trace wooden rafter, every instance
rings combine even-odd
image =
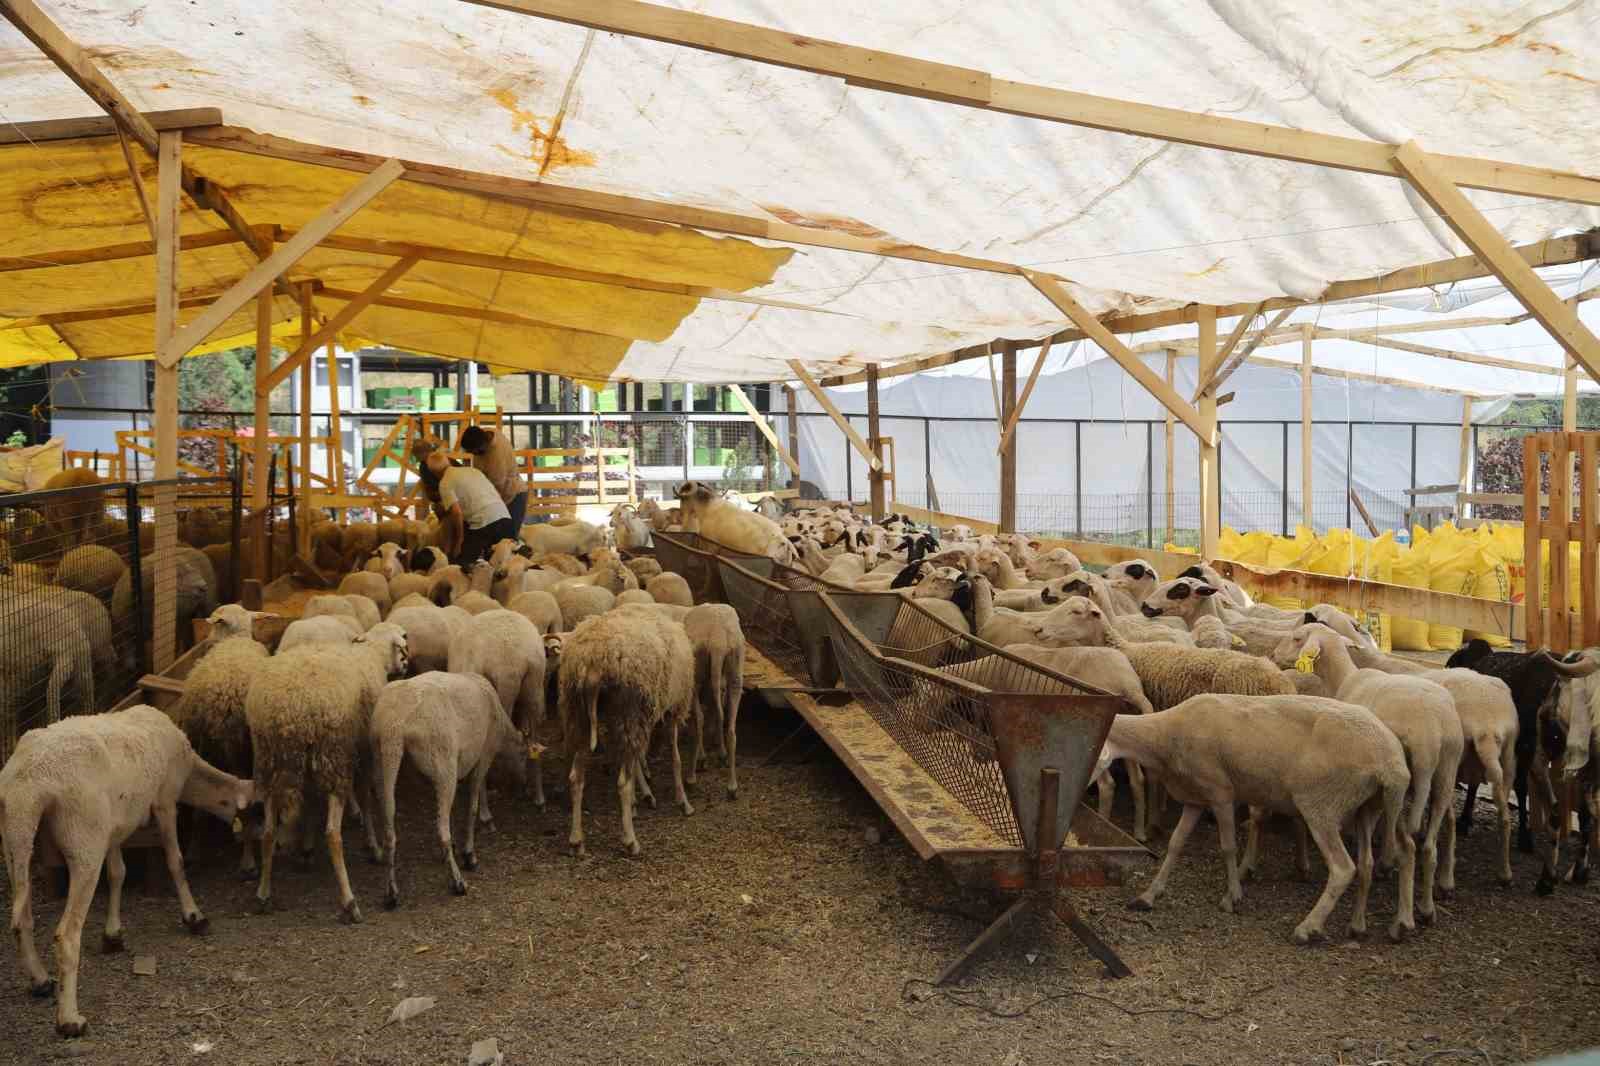
[[[1219,353],[1219,365],[1205,387],[1214,390],[1220,387],[1254,351],[1258,347],[1261,337],[1271,333],[1275,329],[1291,314],[1293,309],[1286,308],[1278,311],[1264,330],[1231,357],[1225,358]],[[1202,390],[1196,391],[1196,400],[1200,395]]]
[[[1565,304],[1516,252],[1457,186],[1473,184],[1459,161],[1451,157],[1432,157],[1422,151],[1415,142],[1409,142],[1393,152],[1395,165],[1462,241],[1487,264],[1526,309],[1594,380],[1600,381],[1600,340],[1583,324],[1574,307]]]
[[[297,350],[271,371],[260,387],[269,392],[289,376],[291,372],[305,365],[316,349],[333,341],[339,332],[349,326],[373,301],[384,293],[416,265],[417,260],[411,256],[399,260],[328,319],[322,327],[303,341]],[[308,294],[308,311],[306,317],[310,318]]]
[[[84,117],[13,123],[9,122],[0,127],[0,146],[19,144],[37,144],[57,141],[116,135],[119,126],[108,114]],[[221,125],[223,121],[222,110],[212,107],[192,108],[141,112],[143,119],[158,133],[165,130],[191,130],[197,127]]]
[[[750,420],[765,438],[776,453],[781,457],[797,479],[801,477],[801,469],[795,458],[785,449],[768,423],[765,415],[760,412],[748,398],[740,386],[732,384],[727,386],[734,397],[745,411]]]
[[[1258,303],[1252,310],[1240,316],[1234,329],[1221,349],[1217,352],[1217,366],[1221,368],[1245,335],[1254,319],[1260,312],[1261,303]],[[1214,383],[1211,377],[1205,377],[1200,381],[1190,402],[1197,402],[1201,394]]]
[[[1012,436],[1051,349],[1051,343],[1046,343],[1041,349],[1036,358],[1020,396],[1017,400],[1006,421],[997,450],[997,454],[1004,455],[1007,451]]]
[[[788,360],[788,366],[845,436],[850,443],[864,459],[871,470],[881,470],[882,462],[869,445],[839,411],[836,406],[798,360]]]
[[[480,5],[842,79],[849,85],[1078,126],[1220,150],[1399,178],[1392,160],[1393,145],[1108,98],[997,78],[984,71],[948,65],[633,0],[467,0]],[[1600,179],[1544,168],[1466,157],[1441,157],[1461,185],[1500,192],[1600,205]]]
[[[1365,337],[1365,344],[1446,360],[1550,376],[1563,376],[1563,367],[1500,358],[1400,341],[1377,336]],[[1316,331],[1317,339],[1326,339],[1322,331]]]
[[[293,237],[275,249],[204,311],[172,337],[166,349],[157,355],[164,365],[174,365],[183,354],[201,342],[262,289],[270,285],[316,245],[319,240],[342,224],[385,189],[403,173],[402,165],[391,160],[348,191]]]
[[[594,333],[488,307],[478,308],[393,296],[378,296],[371,301],[371,305],[456,318],[492,322],[509,325],[562,330],[569,333],[617,339],[609,335]],[[358,291],[327,287],[322,287],[321,295],[334,300],[354,300],[362,294]]]
[[[92,247],[38,252],[23,256],[0,258],[0,273],[154,256],[155,250],[153,242],[140,241]],[[183,235],[180,239],[180,252],[227,245],[241,242],[240,236],[230,231],[219,230],[204,233]],[[277,239],[273,227],[257,227],[258,238],[269,240]]]
[[[1211,431],[1195,408],[1180,396],[1112,334],[1057,281],[1028,271],[1025,276],[1043,296],[1064,313],[1092,340],[1117,362],[1153,396],[1180,419],[1203,440],[1209,439]]]

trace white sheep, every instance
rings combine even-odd
[[[524,525],[520,532],[520,539],[532,549],[536,556],[542,554],[565,554],[573,556],[581,556],[605,544],[606,536],[605,529],[574,518],[562,516],[545,523]]]
[[[442,548],[431,545],[425,545],[417,548],[412,557],[410,569],[414,572],[429,575],[435,574],[449,565],[448,557]]]
[[[1064,588],[1069,580],[1066,576],[1047,580],[1037,588],[995,590],[993,601],[995,607],[1024,613],[1046,611],[1054,608],[1070,595]]]
[[[42,685],[47,723],[58,721],[72,708],[63,704],[68,689],[76,692],[81,709],[87,711],[98,707],[94,662],[95,650],[74,613],[65,606],[34,594],[11,595],[0,623],[0,721],[9,732],[22,720],[22,711],[39,698],[38,688]],[[40,639],[39,634],[48,634],[48,639]]]
[[[640,517],[636,508],[628,504],[620,504],[612,511],[611,522],[615,544],[618,548],[627,551],[639,551],[651,546],[651,531],[649,523]]]
[[[475,615],[502,610],[503,606],[499,601],[484,593],[474,590],[469,591],[453,600],[451,606],[455,606],[471,614]]]
[[[1362,936],[1372,873],[1372,832],[1381,815],[1385,848],[1390,852],[1410,776],[1401,744],[1370,711],[1336,701],[1296,695],[1265,696],[1199,695],[1157,715],[1116,715],[1095,769],[1102,771],[1114,758],[1131,758],[1159,776],[1170,795],[1185,804],[1162,863],[1149,888],[1129,905],[1147,911],[1163,892],[1175,864],[1202,811],[1209,808],[1216,819],[1228,886],[1219,906],[1229,914],[1244,899],[1235,858],[1235,806],[1300,815],[1328,866],[1328,881],[1316,904],[1295,930],[1294,940],[1302,945],[1323,937],[1326,919],[1358,871],[1342,841],[1341,827],[1354,818],[1360,854],[1358,892],[1350,931]]]
[[[320,594],[309,598],[302,607],[302,618],[312,618],[327,615],[342,615],[354,618],[364,633],[382,620],[375,602],[365,595]]]
[[[78,975],[83,929],[102,866],[107,874],[108,900],[103,942],[106,952],[122,950],[121,894],[126,871],[120,846],[154,815],[186,928],[198,935],[209,927],[189,889],[178,844],[176,805],[181,802],[230,821],[255,800],[254,783],[217,770],[198,757],[183,734],[162,711],[142,704],[121,712],[74,717],[24,734],[0,774],[0,820],[11,887],[12,927],[19,949],[19,960],[35,997],[49,995],[54,987],[34,944],[30,862],[41,827],[63,856],[69,877],[68,895],[56,934],[60,987],[56,1015],[56,1031],[66,1037],[82,1036],[88,1024],[78,1008]]]
[[[1139,605],[1160,580],[1158,573],[1149,561],[1142,559],[1133,559],[1110,565],[1101,575],[1117,598],[1119,608],[1118,613],[1136,612]]]
[[[450,645],[447,669],[451,674],[471,674],[485,677],[494,688],[501,703],[531,747],[537,742],[546,715],[545,686],[547,666],[543,636],[531,621],[520,614],[502,609],[473,616],[460,628]],[[534,799],[536,807],[542,808],[545,804],[540,763],[534,760]]]
[[[555,597],[547,592],[535,590],[520,593],[510,600],[507,609],[528,619],[543,636],[561,630],[563,619],[560,606]],[[623,595],[644,595],[648,601],[648,595],[637,589]]]
[[[623,846],[632,855],[641,851],[633,826],[633,794],[652,731],[664,719],[668,722],[674,774],[675,798],[686,816],[693,811],[684,789],[678,733],[691,717],[694,698],[694,652],[684,627],[650,609],[633,608],[587,619],[560,641],[559,706],[562,730],[573,757],[570,772],[571,830],[568,840],[575,854],[583,854],[582,799],[588,757],[597,748],[602,723],[609,733],[608,749],[617,755]]]
[[[391,581],[407,571],[407,557],[405,549],[401,544],[390,541],[386,541],[379,544],[374,555],[365,563],[364,571],[380,574],[387,581]]]
[[[441,608],[425,601],[417,604],[401,604],[392,609],[387,620],[403,629],[406,636],[408,657],[413,670],[419,672],[447,670],[450,645],[458,632],[463,628],[465,612],[457,612],[451,608]]]
[[[784,565],[793,565],[796,559],[794,547],[787,539],[776,522],[758,513],[742,510],[725,500],[719,499],[710,487],[701,482],[687,482],[677,490],[682,515],[682,525],[686,531],[697,532],[712,541],[741,553],[769,558]]]
[[[89,544],[74,547],[64,554],[55,572],[54,581],[61,586],[94,595],[108,605],[117,584],[127,569],[122,557],[115,551],[102,545]]]
[[[378,609],[380,617],[386,615],[392,605],[389,588],[388,578],[384,574],[365,571],[358,571],[346,575],[341,581],[337,589],[338,594],[348,596],[359,595],[370,599]]]
[[[429,575],[412,570],[389,579],[389,594],[391,602],[391,609],[407,596],[416,594],[426,598],[431,588],[432,581]]]
[[[391,611],[391,617],[395,610],[416,606],[433,607],[437,606],[423,593],[412,592],[395,601]]]
[[[296,619],[285,628],[276,650],[280,654],[305,644],[322,644],[347,645],[364,632],[359,623],[350,615],[322,615],[316,617]]]
[[[193,620],[208,616],[218,605],[217,582],[210,561],[198,550],[181,546],[169,559],[154,551],[143,557],[141,569],[141,601],[145,633],[154,635],[154,581],[156,572],[171,572],[174,577],[176,606],[174,646],[180,650],[190,648],[193,642]],[[132,632],[134,603],[131,573],[123,573],[112,593],[111,620],[116,632]]]
[[[707,604],[694,607],[684,615],[681,623],[694,650],[697,705],[695,716],[696,744],[689,779],[693,781],[704,751],[704,722],[707,717],[713,718],[718,753],[724,760],[728,771],[726,789],[729,800],[737,798],[737,720],[742,695],[745,640],[736,610],[725,604]]]
[[[438,839],[448,873],[450,891],[459,896],[468,891],[460,869],[476,870],[475,833],[480,807],[486,809],[486,779],[495,758],[504,756],[516,769],[523,766],[525,740],[506,713],[492,685],[484,676],[434,672],[388,684],[379,696],[372,715],[370,742],[376,767],[388,865],[385,908],[397,908],[400,898],[397,875],[396,785],[403,756],[409,755],[413,764],[434,785]],[[454,855],[450,823],[454,796],[459,782],[468,781],[468,804],[462,860],[459,868]]]
[[[676,604],[683,606],[694,606],[694,601],[688,582],[678,573],[665,572],[652,578],[645,584],[644,589],[656,602]]]
[[[314,787],[327,801],[326,838],[339,892],[341,921],[358,922],[363,918],[351,888],[344,858],[342,824],[344,808],[362,796],[367,812],[377,812],[368,748],[372,708],[387,679],[405,674],[408,663],[405,633],[395,624],[384,623],[372,628],[350,646],[308,645],[269,659],[253,680],[246,697],[246,712],[256,764],[256,777],[265,800],[258,906],[263,912],[271,909],[271,883],[275,838],[280,823],[292,827],[300,818],[308,787]],[[376,859],[382,855],[375,836],[375,816],[365,818],[368,842]]]
[[[652,606],[656,604],[656,600],[649,592],[642,589],[631,589],[618,594],[615,599],[614,607],[620,607],[632,605]]]
[[[1430,925],[1434,917],[1433,894],[1440,824],[1453,809],[1453,794],[1463,750],[1462,725],[1448,690],[1424,678],[1360,669],[1354,664],[1344,639],[1320,623],[1303,625],[1281,641],[1274,657],[1279,666],[1296,665],[1301,656],[1311,658],[1313,668],[1339,700],[1367,708],[1399,739],[1410,770],[1409,806],[1402,835],[1398,840],[1400,864],[1399,913],[1390,936],[1396,939],[1414,929],[1413,898],[1417,917]],[[1415,837],[1423,833],[1421,890],[1415,889]]]
[[[661,565],[656,559],[646,556],[624,560],[624,565],[634,573],[642,588],[649,579],[663,572]]]
[[[605,588],[588,585],[563,588],[554,595],[562,615],[564,630],[575,630],[580,622],[611,610],[615,603],[615,595]]]
[[[1064,547],[1058,547],[1035,555],[1028,561],[1025,571],[1027,577],[1038,580],[1046,580],[1065,576],[1081,568],[1081,563],[1076,555]]]

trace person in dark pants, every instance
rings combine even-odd
[[[430,473],[437,477],[440,503],[447,515],[455,519],[463,532],[459,545],[446,545],[446,550],[453,563],[467,567],[484,556],[495,543],[504,538],[514,538],[518,530],[498,492],[482,472],[472,467],[453,466],[443,452],[435,451],[424,459]]]
[[[485,474],[507,507],[515,527],[519,531],[525,519],[528,500],[528,485],[518,470],[515,454],[507,437],[502,433],[476,426],[465,429],[460,439],[460,447],[472,455],[472,466]]]

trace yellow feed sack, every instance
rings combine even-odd
[[[1510,595],[1510,578],[1507,566],[1500,558],[1479,544],[1469,542],[1461,537],[1456,543],[1466,545],[1454,554],[1443,558],[1436,554],[1429,571],[1429,587],[1434,591],[1500,601],[1506,601]],[[1429,642],[1436,650],[1452,650],[1460,646],[1463,640],[1480,637],[1503,647],[1509,642],[1494,634],[1473,632],[1464,633],[1459,627],[1434,624],[1429,626]]]
[[[1390,583],[1407,587],[1424,588],[1429,587],[1426,555],[1413,549],[1397,551],[1390,564]],[[1390,620],[1391,648],[1395,651],[1430,651],[1434,648],[1430,642],[1429,627],[1426,622],[1400,616],[1393,616]]]

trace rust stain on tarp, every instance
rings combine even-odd
[[[847,217],[823,214],[809,215],[776,205],[761,204],[762,209],[784,222],[808,228],[829,230],[869,239],[885,239],[891,237],[888,233],[860,220]]]
[[[496,144],[497,149],[515,158],[528,160],[539,164],[541,173],[563,166],[593,166],[596,162],[595,154],[571,147],[559,134],[554,125],[548,133],[541,125],[538,116],[526,109],[509,89],[494,89],[488,95],[512,116],[513,131],[527,131],[529,144],[527,152]]]

